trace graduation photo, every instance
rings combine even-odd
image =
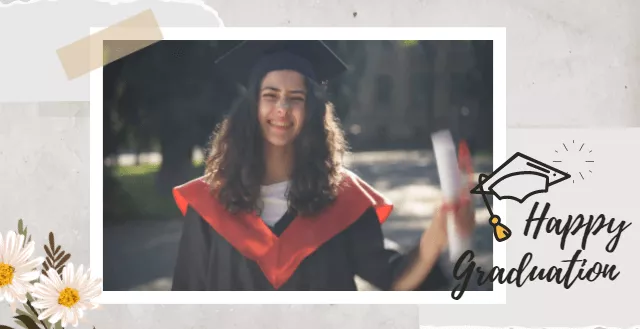
[[[493,264],[493,237],[487,207],[479,195],[469,193],[480,175],[493,171],[493,45],[491,40],[326,40],[163,40],[103,67],[104,174],[103,209],[103,291],[450,291],[456,282],[452,271],[458,257],[466,250],[473,250],[477,266],[489,269]],[[492,290],[491,283],[467,290]]]

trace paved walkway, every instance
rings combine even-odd
[[[388,246],[402,249],[411,247],[417,242],[423,230],[428,226],[440,196],[435,160],[430,153],[414,151],[359,152],[349,158],[349,166],[365,180],[392,200],[395,205],[394,210],[383,228]],[[167,221],[132,221],[121,225],[105,228],[104,243],[104,290],[166,290],[170,288],[172,271],[180,236],[181,224],[179,219]],[[476,198],[476,217],[479,225],[474,240],[477,252],[475,261],[478,265],[488,269],[492,266],[492,232],[487,224],[488,212],[484,208],[480,198]],[[474,162],[477,172],[490,172],[492,167],[491,159],[476,158]],[[363,289],[370,289],[365,283],[361,282]]]

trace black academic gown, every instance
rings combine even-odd
[[[224,228],[219,224],[213,225],[191,207],[187,209],[174,273],[172,290],[177,291],[343,291],[356,290],[355,274],[381,290],[390,290],[393,282],[417,254],[417,247],[405,254],[385,248],[380,218],[374,206],[363,208],[356,219],[307,253],[308,255],[297,256],[297,260],[284,258],[291,254],[281,250],[269,254],[278,259],[255,261],[259,256],[247,255],[246,247],[257,249],[260,241],[247,233],[246,237],[231,236],[228,227]],[[315,219],[297,217],[290,210],[269,230],[275,239],[281,239],[285,233],[289,233],[288,239],[300,238],[287,230],[299,230],[305,234],[304,241],[313,240],[322,230],[304,230],[305,222]],[[436,265],[418,290],[449,290],[449,281],[440,266]],[[258,216],[250,217],[250,224],[234,225],[235,233],[267,227]],[[274,279],[272,263],[289,270],[289,274],[281,275]],[[287,249],[289,245],[280,244],[269,249]],[[302,243],[301,248],[310,248]],[[331,219],[340,221],[340,217]],[[224,232],[218,232],[213,226]]]

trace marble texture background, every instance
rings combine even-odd
[[[606,181],[600,172],[592,179],[591,188],[603,187],[609,192],[593,198],[572,186],[545,196],[554,200],[552,210],[561,215],[569,211],[602,209],[630,222],[638,212],[637,171],[639,131],[630,127],[640,127],[640,11],[640,2],[579,0],[565,1],[476,1],[412,0],[393,2],[357,0],[245,1],[144,1],[38,1],[0,0],[0,38],[3,42],[0,60],[0,186],[1,232],[16,228],[18,218],[23,218],[34,236],[43,241],[50,230],[55,232],[59,243],[68,249],[75,263],[89,264],[89,122],[88,118],[89,76],[68,81],[54,50],[87,35],[91,26],[108,26],[151,7],[162,27],[199,26],[507,26],[507,96],[508,152],[525,151],[545,157],[558,140],[577,137],[599,143],[603,171],[614,174],[614,180]],[[632,280],[640,274],[632,258],[638,247],[637,230],[632,224],[615,255],[601,255],[603,240],[593,239],[593,251],[589,250],[588,260],[616,263],[624,273],[614,284],[582,285],[567,291],[548,285],[508,289],[507,306],[371,305],[241,305],[107,305],[88,314],[83,328],[155,328],[293,328],[302,325],[308,328],[416,328],[422,325],[544,326],[574,326],[601,325],[623,327],[639,324],[634,293],[640,287]],[[545,266],[558,264],[557,240],[550,238],[548,247],[537,240],[535,257]],[[510,245],[507,265],[515,264],[530,245],[519,239]],[[0,307],[0,324],[12,324],[8,307]],[[509,207],[508,213],[526,214],[530,205]],[[514,231],[521,232],[523,227],[515,225]]]

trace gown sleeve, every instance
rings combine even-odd
[[[207,290],[207,282],[211,279],[207,277],[207,267],[212,239],[211,228],[193,209],[189,208],[183,222],[183,226],[174,273],[172,287],[171,291],[202,291]]]
[[[370,208],[349,228],[350,257],[356,274],[381,290],[390,290],[393,282],[415,258],[418,252],[418,246],[415,246],[407,252],[403,253],[385,248],[384,243],[384,238],[379,220],[374,208]],[[449,290],[450,281],[443,271],[440,258],[434,265],[427,277],[416,290]]]

